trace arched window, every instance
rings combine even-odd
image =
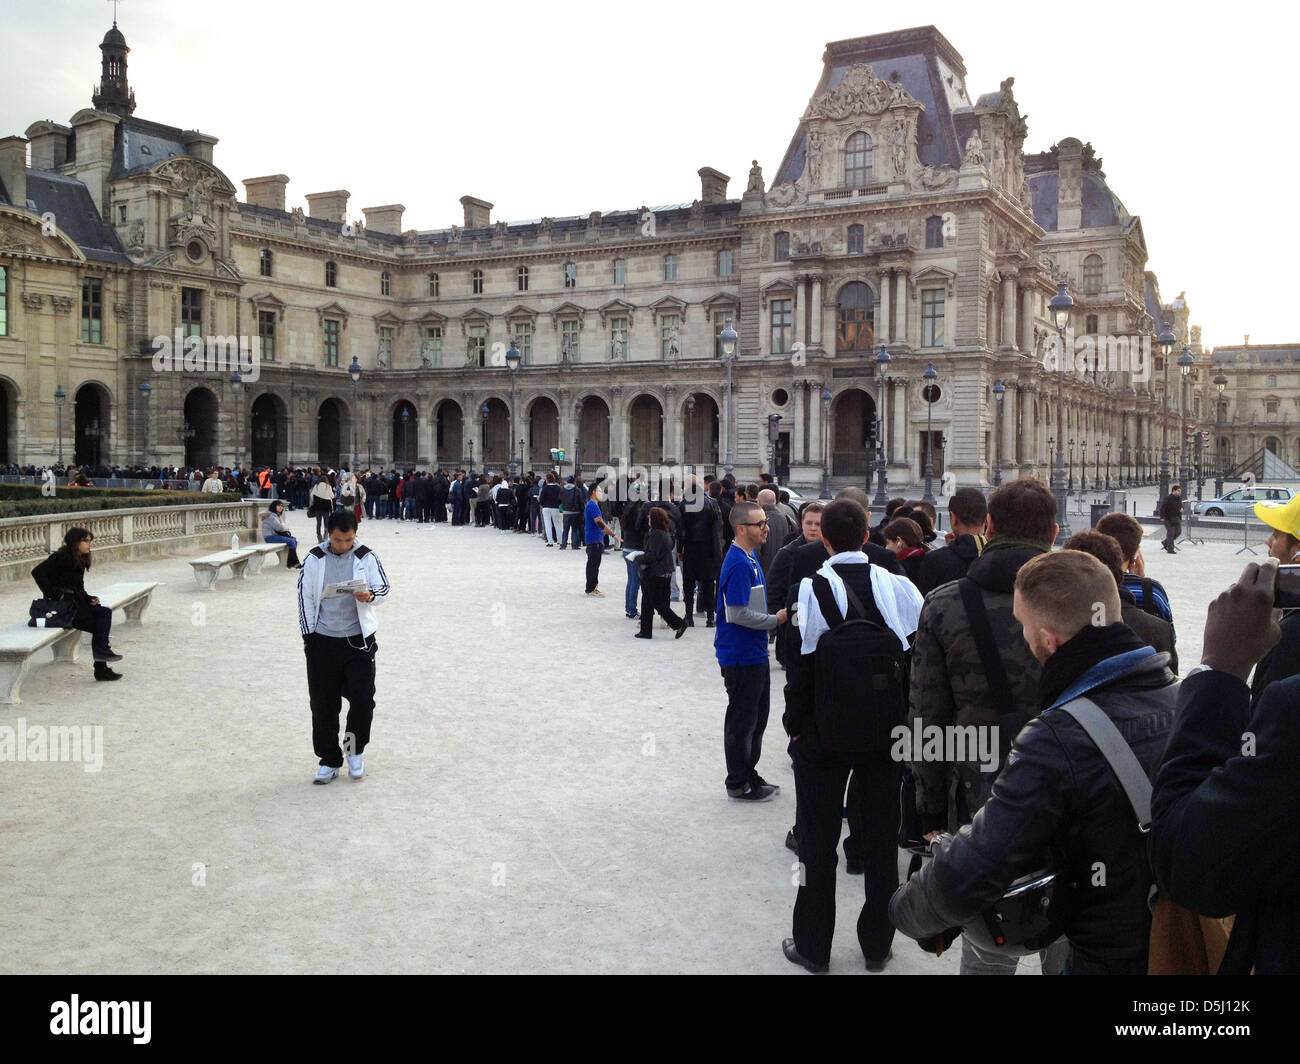
[[[427,274],[427,294],[429,298],[438,298],[440,293],[440,280],[437,272]]]
[[[483,294],[484,286],[484,278],[483,271],[479,269],[472,270],[471,276],[472,294],[477,295]]]
[[[860,254],[864,253],[864,226],[858,224],[848,226],[847,239],[847,252],[850,254]]]
[[[386,296],[391,295],[391,276],[387,271],[383,271],[380,277],[380,287],[381,295]]]
[[[873,323],[874,319],[874,295],[869,286],[861,282],[852,282],[841,288],[838,299],[837,351],[870,351],[874,345]]]
[[[860,187],[871,182],[873,167],[873,151],[871,137],[862,131],[851,135],[846,142],[844,152],[845,186],[850,187]]]
[[[790,260],[790,236],[788,232],[782,231],[774,234],[774,248],[773,259],[778,262]]]
[[[943,220],[941,216],[931,216],[926,219],[926,248],[940,248],[944,247],[943,228]]]
[[[528,291],[529,279],[529,271],[528,267],[524,265],[517,266],[517,291],[522,292]]]
[[[331,261],[325,262],[325,287],[337,287],[337,267],[335,262]]]
[[[272,252],[268,249],[261,249],[259,257],[259,267],[261,276],[272,277],[273,256]]]
[[[1082,269],[1082,291],[1089,293],[1095,293],[1100,291],[1103,281],[1103,264],[1100,255],[1092,254],[1085,258]]]

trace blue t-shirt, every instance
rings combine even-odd
[[[726,554],[720,571],[716,609],[715,652],[720,666],[732,666],[765,664],[768,660],[768,631],[760,629],[752,629],[726,621],[726,606],[746,606],[750,604],[753,587],[765,588],[759,600],[766,611],[765,581],[758,559],[733,543]]]
[[[1152,579],[1151,583],[1153,602],[1158,616],[1167,622],[1172,622],[1172,612],[1165,589],[1157,582]],[[1142,578],[1132,573],[1124,573],[1123,578],[1123,587],[1132,594],[1138,606],[1144,606],[1144,594],[1142,584]]]
[[[603,543],[604,534],[595,522],[601,515],[600,505],[593,499],[589,499],[584,509],[585,521],[585,543]]]

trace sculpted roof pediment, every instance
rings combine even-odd
[[[900,82],[889,82],[878,77],[867,64],[854,64],[839,83],[810,102],[805,119],[821,117],[833,120],[840,120],[859,115],[879,115],[892,108],[900,106],[924,107],[921,103],[908,93]]]

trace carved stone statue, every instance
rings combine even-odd
[[[145,220],[141,218],[137,218],[131,221],[127,242],[129,248],[139,248],[145,246],[146,229]]]
[[[667,338],[667,358],[671,360],[679,359],[680,355],[680,331],[677,327],[673,327],[669,331]]]
[[[495,226],[496,236],[504,238],[507,234],[508,227],[506,221],[498,221]]]
[[[927,165],[920,171],[920,182],[925,189],[936,190],[944,188],[956,180],[957,174],[952,168],[934,165]]]
[[[821,183],[821,168],[824,137],[822,133],[812,130],[808,135],[807,142],[806,163],[809,179],[814,188]]]
[[[902,177],[906,172],[908,129],[908,123],[903,117],[897,117],[893,122],[890,134],[891,153],[895,175]]]
[[[302,207],[294,207],[291,212],[292,221],[297,225],[301,225],[305,224],[305,213]]]
[[[765,191],[764,181],[761,168],[755,159],[749,172],[747,191],[761,193]]]
[[[449,241],[453,243],[458,243],[461,238],[461,227],[453,224],[450,228],[449,235]]]
[[[963,160],[963,165],[983,165],[985,161],[982,138],[976,130],[968,138],[965,145]]]
[[[553,219],[549,217],[543,217],[540,221],[538,227],[538,235],[549,235],[552,231]]]

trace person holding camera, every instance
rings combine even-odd
[[[1284,603],[1279,617],[1280,637],[1277,643],[1259,662],[1251,681],[1252,701],[1257,702],[1266,688],[1272,683],[1300,673],[1300,603]],[[1300,494],[1286,502],[1257,502],[1254,508],[1255,515],[1272,529],[1267,541],[1269,556],[1277,560],[1280,566],[1300,566]]]
[[[1015,577],[1013,611],[1034,658],[1044,667],[1037,692],[1041,710],[1017,735],[987,802],[955,836],[940,836],[933,857],[896,892],[889,906],[894,926],[935,953],[942,952],[960,927],[976,931],[985,913],[1015,880],[1047,865],[1054,855],[1058,879],[1071,896],[1062,929],[1069,946],[1063,974],[1146,974],[1151,921],[1148,899],[1152,882],[1144,834],[1132,804],[1106,757],[1071,711],[1060,708],[1086,697],[1110,721],[1149,779],[1154,777],[1173,722],[1179,686],[1161,655],[1122,623],[1118,587],[1112,574],[1096,557],[1078,551],[1063,550],[1032,557]]]

